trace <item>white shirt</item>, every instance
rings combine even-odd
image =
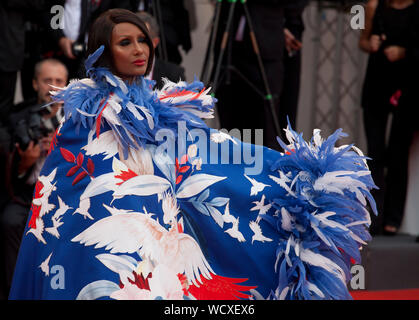
[[[155,57],[153,60],[153,63],[150,71],[148,75],[143,78],[150,80],[154,80],[153,77],[154,68],[155,62]]]
[[[64,29],[63,31],[66,37],[74,41],[78,39],[79,34],[81,15],[81,0],[66,0],[64,7]]]
[[[145,0],[140,0],[138,6],[137,11],[144,11],[145,6],[144,1]]]

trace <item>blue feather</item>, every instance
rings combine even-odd
[[[144,147],[148,143],[161,143],[154,138],[159,129],[170,129],[176,138],[178,131],[178,121],[185,121],[187,128],[194,127],[207,128],[205,122],[194,114],[179,107],[187,105],[187,107],[202,112],[210,112],[216,100],[212,98],[212,104],[203,106],[201,99],[193,99],[182,103],[164,102],[159,100],[157,93],[150,90],[155,82],[139,77],[131,84],[123,81],[114,75],[106,68],[93,66],[105,48],[102,46],[88,57],[85,64],[88,76],[95,82],[90,86],[82,81],[73,82],[65,89],[55,95],[54,100],[64,101],[64,111],[67,118],[71,117],[77,133],[81,126],[89,128],[94,127],[95,121],[99,121],[99,115],[101,111],[101,101],[107,101],[112,94],[118,97],[122,109],[117,115],[122,126],[111,125],[123,149],[124,156],[128,156],[128,148]],[[169,94],[180,90],[188,90],[198,94],[204,87],[202,83],[197,80],[192,83],[175,86],[170,90]],[[146,108],[154,122],[154,127],[150,127],[145,112],[136,107],[136,111],[144,118],[140,121],[127,107],[128,102]],[[106,117],[101,117],[101,121],[107,122]],[[94,116],[87,116],[79,111],[87,113]]]
[[[288,285],[287,299],[352,299],[347,289],[347,284],[335,275],[327,270],[303,261],[292,244],[287,254],[287,244],[291,237],[296,245],[312,252],[328,259],[340,267],[345,277],[346,281],[350,280],[351,258],[359,263],[361,259],[359,248],[362,244],[358,240],[367,242],[372,239],[368,231],[369,224],[366,219],[366,209],[349,186],[343,185],[339,192],[313,189],[316,181],[327,173],[344,172],[345,177],[361,183],[365,186],[366,190],[359,187],[358,191],[368,200],[373,211],[376,212],[375,202],[369,191],[376,187],[366,166],[363,161],[366,158],[351,151],[352,145],[339,149],[335,146],[337,141],[346,135],[339,129],[318,146],[312,138],[309,144],[303,140],[302,136],[289,128],[288,135],[292,135],[292,140],[289,145],[278,139],[279,143],[287,154],[282,154],[271,166],[271,170],[279,179],[278,170],[286,174],[289,179],[287,191],[278,185],[278,191],[272,202],[273,208],[277,210],[286,209],[292,219],[291,230],[283,230],[282,225],[282,215],[266,215],[263,219],[277,229],[280,240],[278,244],[277,255],[279,270],[279,280],[276,292],[279,296]],[[310,286],[316,286],[325,297],[320,297],[314,290],[310,290]],[[326,217],[320,215],[326,212],[335,213]],[[280,298],[272,293],[270,298]]]

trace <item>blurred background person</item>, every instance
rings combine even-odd
[[[8,127],[7,118],[13,106],[15,95],[17,78],[18,72],[23,68],[25,37],[24,27],[26,19],[26,13],[30,12],[35,15],[41,11],[44,5],[44,0],[2,0],[0,3],[0,96],[0,186],[0,210],[2,210],[7,200],[6,191],[4,185],[5,176],[4,176],[7,154],[10,147],[10,137],[8,131]],[[0,297],[4,294],[3,283],[0,283]],[[1,267],[0,272],[3,274]]]
[[[63,116],[63,110],[60,104],[53,104],[46,107],[40,107],[52,100],[49,91],[54,90],[51,86],[63,87],[67,84],[68,72],[64,64],[54,59],[46,59],[36,64],[34,73],[33,86],[38,98],[22,102],[14,107],[15,112],[10,115],[10,133],[14,146],[8,157],[8,164],[6,168],[6,187],[9,193],[9,199],[3,211],[1,219],[1,230],[4,246],[4,265],[6,277],[7,291],[10,287],[14,268],[24,228],[27,220],[35,185],[49,149],[53,135]]]
[[[280,105],[278,115],[280,128],[286,128],[288,124],[287,120],[287,116],[292,127],[292,128],[296,128],[296,122],[300,89],[301,64],[302,56],[302,42],[304,29],[303,12],[309,1],[310,0],[297,0],[292,3],[285,6],[284,12],[285,20],[284,30],[285,42],[285,50],[283,63],[284,71],[284,80],[280,98],[279,97]],[[281,139],[286,141],[285,135],[281,132]]]
[[[364,125],[367,141],[368,156],[372,159],[369,164],[375,184],[381,189],[373,191],[379,214],[377,218],[372,214],[372,221],[371,234],[381,234],[394,235],[400,226],[403,216],[407,191],[409,150],[412,137],[412,130],[409,119],[409,109],[414,107],[405,95],[406,90],[409,80],[408,76],[411,66],[406,58],[407,50],[413,30],[415,21],[415,0],[369,0],[366,6],[366,15],[365,28],[361,33],[359,44],[360,48],[369,54],[368,63],[362,93],[362,102]],[[392,116],[390,132],[386,133],[390,116]],[[404,103],[399,103],[402,96]]]
[[[272,113],[266,97],[266,91],[257,58],[254,52],[251,39],[249,25],[245,18],[243,6],[238,2],[235,7],[232,29],[230,31],[229,42],[225,53],[215,94],[218,100],[217,107],[221,127],[230,130],[234,128],[243,129],[263,129],[263,144],[271,148],[280,149],[276,137],[280,134],[275,127]],[[283,31],[285,22],[285,6],[293,1],[285,0],[249,0],[247,3],[260,53],[273,101],[273,107],[278,118],[280,107],[280,97],[283,85],[285,36]],[[223,34],[226,28],[228,14],[232,3],[222,1],[219,27],[217,31],[217,39],[215,49],[215,62],[218,58]],[[235,70],[231,70],[230,66],[233,66]]]
[[[13,104],[18,71],[22,68],[24,56],[25,28],[24,29],[25,19],[25,13],[30,12],[34,14],[41,11],[45,2],[41,0],[21,0],[17,1],[8,0],[0,1],[0,92],[0,124],[7,125],[5,122]]]
[[[413,140],[416,144],[419,131],[419,93],[417,88],[419,81],[418,76],[419,78],[419,5],[416,0],[415,4],[414,19],[414,24],[411,29],[411,33],[406,50],[406,58],[409,66],[407,75],[406,86],[404,91],[400,98],[399,103],[401,109],[405,110],[405,130],[408,130],[407,135],[409,144]],[[411,158],[415,159],[411,148],[409,155],[410,158],[409,163],[409,173],[413,171],[414,165]],[[419,242],[419,234],[416,238],[416,242]],[[413,188],[413,194],[416,195],[416,190]],[[411,177],[409,174],[409,180],[410,182]],[[409,222],[412,220],[406,220]]]
[[[156,81],[156,88],[161,89],[163,85],[162,77],[168,78],[170,81],[177,82],[181,80],[185,80],[184,68],[176,64],[169,61],[165,61],[161,58],[155,57],[151,71],[146,77],[147,78]],[[159,28],[158,24],[156,20],[152,15],[145,11],[137,12],[137,14],[142,20],[146,25],[149,30],[151,35],[154,48],[156,49],[160,42]]]

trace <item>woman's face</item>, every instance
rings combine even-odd
[[[115,71],[116,75],[120,77],[124,80],[131,80],[137,76],[144,75],[147,68],[149,56],[149,48],[146,42],[146,37],[142,31],[138,27],[133,24],[124,22],[116,25],[113,30],[111,40],[111,49]]]

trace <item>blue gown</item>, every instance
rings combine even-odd
[[[336,142],[343,134],[339,130],[324,141],[317,129],[310,142],[305,142],[301,135],[287,128],[288,144],[281,142],[283,153],[260,146],[243,143],[224,132],[208,128],[201,119],[211,117],[214,100],[197,80],[193,84],[167,82],[162,91],[151,91],[153,83],[142,78],[130,86],[103,68],[92,68],[93,63],[102,52],[101,48],[87,60],[88,78],[73,82],[55,95],[55,99],[64,101],[65,118],[54,137],[49,154],[36,185],[31,209],[21,245],[9,299],[341,299],[352,299],[346,286],[351,277],[350,268],[353,263],[360,263],[360,248],[370,240],[368,229],[370,222],[367,201],[376,209],[369,191],[375,187],[362,153],[352,145],[337,147]]]

